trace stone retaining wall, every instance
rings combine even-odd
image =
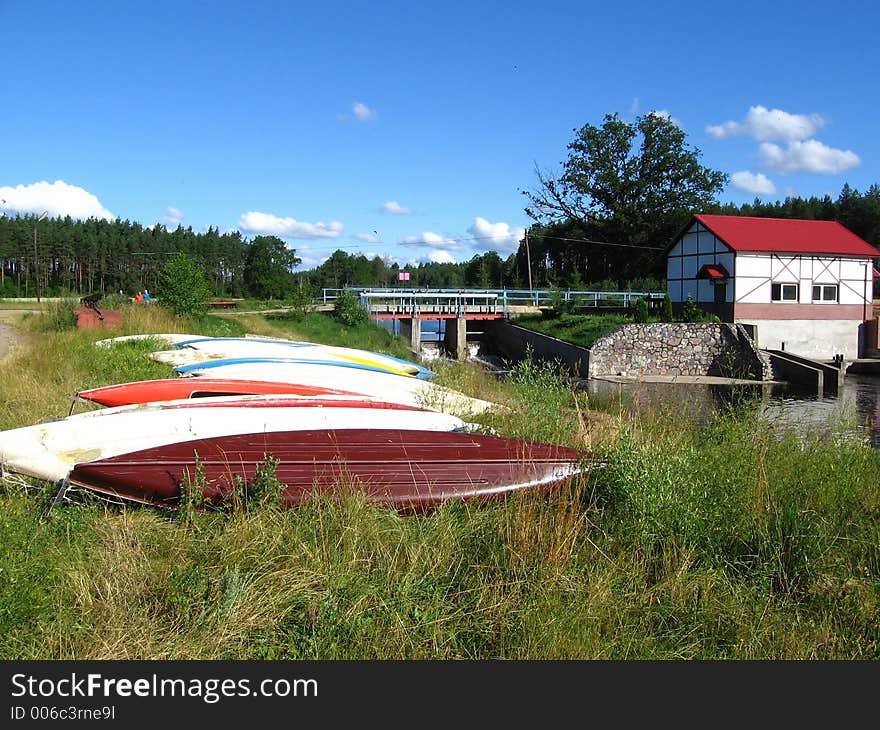
[[[590,349],[588,376],[623,375],[631,377],[642,375],[712,375],[760,380],[770,379],[770,362],[763,358],[743,328],[739,325],[711,323],[653,323],[625,325],[596,341]]]
[[[714,375],[759,380],[773,380],[769,358],[761,352],[741,325],[710,323],[670,323],[628,324],[599,339],[588,349],[523,328],[504,320],[487,327],[492,347],[503,357],[510,360],[521,360],[529,348],[537,359],[555,360],[564,363],[572,375],[583,377],[626,374],[631,377],[642,375]]]

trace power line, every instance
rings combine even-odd
[[[589,239],[582,239],[568,238],[545,234],[528,234],[533,238],[549,238],[554,240],[570,242],[580,242],[598,245],[612,246],[630,248],[637,248],[641,249],[661,251],[666,250],[662,247],[647,246],[635,244],[628,244],[596,241]]]
[[[380,246],[386,246],[391,245],[407,247],[424,246],[436,247],[448,243],[458,243],[470,241],[493,240],[498,240],[498,236],[485,236],[451,237],[443,237],[441,241],[415,240],[407,240],[396,243],[388,243],[383,241],[355,243],[341,243],[333,245],[329,244],[318,246],[301,246],[298,250],[306,249],[310,251],[337,249],[362,249],[371,245]],[[608,246],[661,251],[666,250],[662,247],[648,246],[642,245],[596,241],[591,239],[562,237],[549,234],[540,234],[528,233],[529,238],[542,238],[568,242],[577,242]]]

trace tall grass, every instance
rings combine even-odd
[[[405,340],[383,328],[371,324],[359,325],[347,325],[332,317],[318,312],[304,313],[297,311],[266,315],[266,321],[285,337],[326,344],[381,352],[404,359],[413,360],[418,358],[409,349]]]
[[[632,322],[632,317],[618,314],[607,314],[603,315],[563,313],[557,316],[550,316],[542,314],[530,314],[519,317],[516,321],[517,325],[549,335],[583,347],[590,347],[597,339],[617,329],[622,325]]]
[[[880,658],[880,503],[878,451],[857,440],[830,440],[819,434],[794,434],[762,419],[745,403],[708,421],[693,422],[686,407],[663,411],[647,407],[632,418],[613,403],[589,403],[546,365],[526,361],[503,382],[469,368],[441,370],[440,377],[480,397],[491,394],[510,411],[485,418],[500,434],[589,447],[606,465],[550,493],[525,493],[495,504],[450,504],[423,516],[404,516],[372,506],[353,495],[340,501],[325,499],[283,512],[266,505],[245,511],[169,513],[108,505],[82,494],[40,521],[40,501],[12,486],[0,487],[0,656],[9,659],[75,658],[422,659],[530,658],[687,659]],[[27,355],[13,355],[17,377],[31,366],[28,383],[44,399],[82,379],[91,367],[106,377],[117,370],[133,376],[152,366],[139,349],[97,352],[89,332],[60,332],[45,336]],[[16,390],[0,384],[4,423],[27,421],[25,399],[6,404]]]

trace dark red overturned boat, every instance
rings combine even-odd
[[[132,382],[79,391],[76,396],[79,400],[86,400],[110,407],[192,398],[240,395],[270,395],[274,394],[305,395],[356,395],[352,392],[325,387],[279,382],[202,378],[195,379],[183,378],[162,379]]]
[[[337,496],[350,492],[361,492],[368,501],[404,511],[421,511],[451,500],[496,499],[520,490],[558,485],[589,468],[590,453],[567,447],[493,436],[453,432],[371,429],[337,429],[265,433],[217,437],[170,444],[76,465],[69,477],[70,483],[117,497],[167,507],[177,507],[183,484],[195,481],[197,462],[204,479],[202,498],[218,504],[228,496],[237,478],[250,484],[258,467],[270,456],[277,461],[276,478],[287,487],[282,492],[285,507],[292,506],[317,495]]]

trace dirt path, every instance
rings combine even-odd
[[[9,353],[12,348],[19,346],[27,342],[27,337],[19,330],[7,322],[12,318],[28,310],[0,310],[0,360],[3,360]]]

